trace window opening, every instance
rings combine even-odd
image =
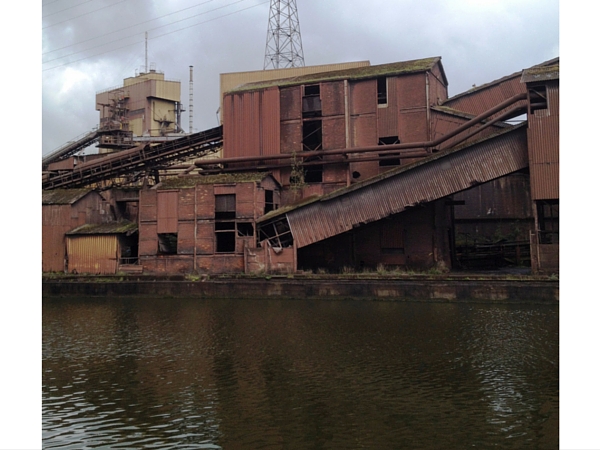
[[[276,207],[274,203],[274,194],[273,190],[265,190],[265,203],[264,214],[266,214],[271,211],[272,211],[277,208]]]
[[[312,120],[303,122],[303,149],[306,151],[311,151],[322,150],[322,120]]]
[[[379,166],[382,167],[397,166],[401,165],[400,156],[400,152],[395,153],[385,154],[379,154]],[[387,137],[380,137],[379,140],[378,145],[384,146],[387,145],[400,144],[399,136],[391,136]]]
[[[235,219],[236,208],[236,201],[235,194],[224,194],[220,195],[215,195],[215,220],[230,220]]]
[[[286,218],[284,218],[267,224],[261,225],[259,229],[259,241],[268,240],[271,246],[280,248],[293,246],[293,238]]]
[[[231,253],[235,252],[236,242],[236,225],[235,221],[236,211],[236,199],[235,194],[223,194],[219,195],[215,195],[215,226],[216,253]]]
[[[302,113],[303,117],[317,117],[321,116],[321,111],[322,109],[320,95],[320,85],[310,85],[304,86],[304,92],[302,100]]]
[[[177,254],[177,233],[159,233],[158,236],[158,254]]]
[[[254,236],[254,227],[252,223],[242,222],[241,223],[237,223],[237,235],[241,237],[250,237]]]
[[[529,88],[529,98],[530,114],[533,114],[537,110],[544,110],[548,109],[547,92],[546,86],[536,86]]]
[[[539,244],[559,244],[559,200],[545,200],[536,202],[538,218],[538,228]]]
[[[307,183],[321,183],[323,180],[323,164],[312,164],[304,166],[304,181]],[[314,157],[312,158],[307,158],[306,162],[322,161],[322,157]]]
[[[380,77],[378,78],[377,79],[377,99],[378,105],[387,105],[388,101],[387,90],[387,78],[385,77]]]

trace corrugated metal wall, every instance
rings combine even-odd
[[[223,107],[224,120],[223,131],[223,157],[253,156],[279,154],[280,134],[279,92],[278,88],[272,88],[261,91],[247,92],[225,96]]]
[[[526,130],[522,127],[518,129],[431,162],[419,165],[412,169],[368,185],[358,186],[332,198],[325,199],[291,211],[287,215],[291,230],[298,248],[314,243],[352,229],[356,225],[368,223],[405,210],[409,206],[438,199],[470,187],[527,167],[527,153]]]
[[[72,273],[113,274],[117,272],[118,262],[118,253],[119,247],[117,235],[91,235],[89,236],[67,236],[66,240],[68,261],[68,271]]]
[[[474,115],[478,115],[496,106],[512,96],[525,92],[525,86],[521,81],[521,73],[519,72],[507,77],[501,81],[493,83],[486,87],[482,87],[478,90],[451,98],[442,105],[448,107]],[[518,104],[523,105],[527,102],[523,101]]]
[[[548,102],[548,110],[537,110],[532,114],[528,114],[528,120],[529,124],[528,135],[532,200],[559,199],[559,89],[558,82],[547,84]]]

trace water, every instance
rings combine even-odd
[[[147,449],[378,449],[395,448],[418,449],[535,449],[558,448],[558,306],[504,305],[347,301],[138,299],[43,299],[43,446],[48,449]]]

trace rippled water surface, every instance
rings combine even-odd
[[[123,299],[80,299],[43,299],[43,446],[48,449],[170,449],[390,449],[524,449],[558,448],[558,306],[502,305],[346,301]]]

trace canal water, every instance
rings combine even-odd
[[[310,300],[96,299],[43,299],[43,370],[42,403],[43,445],[45,449],[362,449],[558,449],[558,305],[522,305]]]

